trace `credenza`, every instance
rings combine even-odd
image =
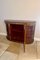
[[[25,50],[25,44],[29,44],[33,43],[34,39],[35,27],[36,22],[35,21],[31,21],[19,20],[5,20],[6,27],[7,33],[7,38],[8,40],[20,43],[23,43],[24,45],[24,52]]]

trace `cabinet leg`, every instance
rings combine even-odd
[[[24,44],[24,53],[25,51],[25,42]]]

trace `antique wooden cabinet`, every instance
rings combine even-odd
[[[19,20],[5,20],[7,32],[7,37],[9,40],[21,43],[23,43],[26,44],[24,43],[30,44],[34,41],[34,37],[35,27],[35,21],[31,21]]]

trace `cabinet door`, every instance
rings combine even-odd
[[[26,43],[28,43],[28,44],[33,42],[34,40],[34,27],[32,26],[26,26]]]
[[[10,24],[11,34],[11,40],[13,41],[20,42],[24,42],[24,26],[23,25],[15,24]]]

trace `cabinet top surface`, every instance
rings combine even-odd
[[[15,24],[13,23],[25,24],[30,23],[35,24],[36,22],[37,21],[33,21],[23,20],[5,20],[5,23]]]

